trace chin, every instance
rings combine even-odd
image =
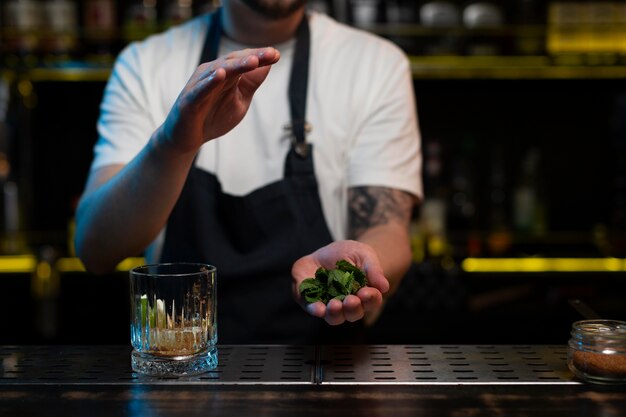
[[[303,7],[307,2],[307,0],[241,0],[241,2],[262,16],[271,19],[279,19],[287,17]]]

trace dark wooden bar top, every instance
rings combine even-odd
[[[154,378],[133,374],[129,364],[130,347],[121,346],[0,346],[0,416],[146,416],[280,416],[381,416],[390,417],[413,416],[569,416],[626,416],[626,386],[592,385],[575,380],[567,368],[564,346],[505,346],[501,345],[412,346],[219,346],[220,365],[214,372],[183,378]]]

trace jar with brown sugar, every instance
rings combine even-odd
[[[571,337],[568,343],[568,366],[577,378],[588,382],[602,384],[626,384],[626,322],[622,321],[601,319],[575,321],[572,326]]]

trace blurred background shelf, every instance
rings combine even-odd
[[[39,82],[106,82],[111,72],[111,67],[93,67],[78,65],[74,66],[66,65],[64,67],[54,68],[39,67],[26,70],[12,71],[10,78],[14,80],[18,79],[22,81]]]
[[[620,58],[611,55],[591,57],[571,56],[554,57],[540,56],[409,56],[414,79],[478,79],[495,80],[499,79],[522,80],[545,79],[552,80],[587,79],[626,79],[626,65],[616,64],[609,65],[605,62],[617,62]],[[3,77],[7,80],[27,80],[31,82],[106,82],[111,72],[110,66],[87,66],[77,62],[75,66],[67,65],[60,67],[41,67],[19,70],[4,70]],[[583,63],[591,60],[598,62],[592,65]],[[571,62],[568,66],[557,61]]]
[[[478,79],[495,80],[499,79],[520,80],[545,79],[549,80],[588,79],[626,79],[626,65],[591,65],[582,63],[583,58],[578,56],[556,58],[545,56],[411,56],[410,60],[414,78],[419,79]],[[600,61],[618,60],[613,56],[603,57],[594,58]],[[571,60],[573,65],[553,63],[558,60],[564,61]],[[578,64],[574,64],[577,60]]]
[[[518,0],[512,1],[310,0],[308,5],[349,24],[386,38],[404,50],[411,62],[424,161],[425,199],[414,216],[411,230],[414,264],[395,296],[390,298],[379,323],[367,333],[369,343],[559,343],[567,340],[571,321],[579,318],[567,301],[575,296],[610,318],[626,319],[626,78],[626,3],[622,1],[580,1]],[[0,233],[0,314],[13,320],[0,322],[0,343],[128,343],[128,269],[144,258],[130,258],[111,274],[96,276],[84,271],[72,248],[74,210],[85,183],[97,135],[96,124],[103,91],[117,53],[127,44],[218,6],[219,1],[7,0],[0,4]],[[102,328],[98,333],[84,328],[86,316],[96,316]]]

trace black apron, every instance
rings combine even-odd
[[[161,262],[177,261],[204,262],[216,265],[218,277],[218,332],[220,343],[230,344],[249,343],[320,343],[322,328],[329,328],[323,320],[309,316],[293,299],[292,288],[291,267],[297,259],[331,242],[332,238],[323,215],[314,169],[311,145],[305,142],[305,112],[309,54],[309,29],[306,16],[297,30],[295,51],[289,87],[289,99],[294,140],[285,160],[283,179],[262,187],[243,197],[224,194],[215,175],[193,167],[168,221]],[[212,15],[200,63],[216,59],[221,32],[219,10]]]

